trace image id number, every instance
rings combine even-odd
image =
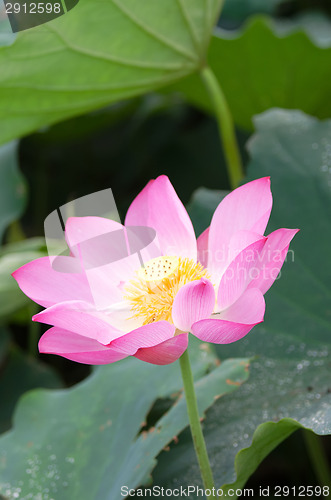
[[[50,14],[57,14],[61,13],[61,3],[55,3],[53,4],[49,2],[32,2],[30,3],[26,2],[21,4],[17,2],[12,3],[10,2],[5,2],[5,8],[7,14],[18,14],[22,13],[27,14],[45,14],[43,13]]]

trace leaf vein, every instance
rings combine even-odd
[[[178,6],[184,20],[188,28],[188,31],[190,35],[195,47],[198,53],[199,51],[200,53],[200,46],[198,38],[193,26],[192,23],[185,6],[183,2],[183,0],[176,0]]]
[[[197,62],[197,58],[195,54],[191,53],[181,46],[175,43],[166,37],[154,32],[151,28],[146,25],[146,24],[139,20],[133,15],[121,4],[116,0],[112,0],[112,2],[118,9],[123,14],[133,23],[148,35],[179,54],[184,56],[190,59],[195,62]]]
[[[94,59],[99,59],[128,67],[135,67],[145,69],[175,70],[181,69],[184,67],[190,68],[191,66],[180,63],[161,64],[136,60],[132,60],[123,58],[108,54],[100,53],[96,51],[80,47],[70,42],[59,32],[55,28],[48,25],[48,29],[54,33],[65,45],[68,49],[86,56],[96,58]]]

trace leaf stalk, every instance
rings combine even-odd
[[[218,124],[219,132],[224,151],[229,179],[232,189],[235,189],[243,178],[244,174],[240,153],[236,137],[235,128],[231,112],[220,84],[215,75],[209,66],[205,66],[201,71],[201,76],[212,103],[215,116]]]
[[[201,475],[205,490],[210,491],[211,495],[205,495],[209,498],[216,498],[213,475],[208,456],[205,442],[202,430],[199,414],[196,395],[194,387],[194,382],[189,357],[188,351],[187,349],[180,358],[180,365],[183,382],[189,420],[193,442],[200,469]]]

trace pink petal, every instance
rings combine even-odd
[[[175,360],[183,353],[187,346],[187,337],[185,334],[177,336],[181,338],[174,337],[175,330],[174,326],[165,321],[162,321],[141,327],[113,341],[106,347],[95,340],[77,334],[70,331],[58,328],[52,328],[43,335],[39,343],[39,348],[40,352],[60,355],[69,359],[83,363],[92,364],[101,364],[110,363],[131,355],[152,363],[159,364],[167,364]]]
[[[69,217],[66,222],[65,231],[66,239],[69,246],[73,249],[80,243],[94,238],[98,236],[116,231],[123,228],[122,224],[106,218],[100,217],[89,216],[87,217]]]
[[[123,284],[133,279],[135,271],[141,267],[139,260],[137,255],[132,255],[118,261],[102,266],[89,269],[86,270],[86,274],[92,295],[97,308],[102,309],[109,307],[113,303],[119,302],[123,300]]]
[[[130,225],[137,226],[142,225],[154,228],[156,231],[161,251],[165,255],[174,255],[191,258],[196,260],[197,256],[197,250],[194,230],[190,219],[185,208],[176,193],[168,178],[163,175],[149,182],[132,203],[127,213],[125,221],[125,225]]]
[[[44,333],[39,342],[39,351],[42,353],[55,354],[76,362],[94,365],[113,363],[128,356],[125,353],[117,351],[111,347],[104,346],[95,340],[87,338],[67,330],[54,327]]]
[[[263,321],[265,310],[265,302],[264,297],[260,290],[256,288],[249,288],[243,293],[237,301],[228,308],[221,312],[218,316],[221,319],[237,323],[250,324],[256,324]]]
[[[260,256],[256,263],[258,268],[255,276],[250,283],[248,287],[259,288],[263,294],[267,292],[277,277],[286,257],[290,242],[299,230],[297,229],[286,229],[282,228],[275,231],[268,236],[268,240],[262,251]]]
[[[247,247],[251,245],[256,242],[260,241],[263,237],[263,235],[250,231],[243,230],[235,233],[231,238],[229,243],[228,260],[228,264],[233,260]]]
[[[128,355],[135,355],[138,349],[153,347],[158,345],[165,341],[174,337],[175,331],[175,326],[165,321],[160,321],[142,326],[111,342],[111,347],[116,349],[118,351],[123,352]]]
[[[252,279],[256,266],[256,262],[267,240],[265,237],[260,237],[260,239],[247,247],[233,260],[227,268],[221,279],[218,291],[217,301],[219,309],[222,310],[227,308],[236,301],[245,290]]]
[[[155,239],[155,232],[149,240],[148,228],[141,227],[137,228],[126,227],[115,221],[109,219],[98,217],[72,217],[67,220],[66,227],[66,238],[68,243],[75,255],[79,255],[83,259],[84,269],[99,267],[112,262],[120,263],[130,255],[136,255],[136,248],[145,253],[144,257],[147,260],[160,255],[160,251],[155,244],[151,244],[151,240]],[[146,255],[146,248],[152,250]],[[139,257],[137,257],[138,266],[140,267]],[[140,234],[136,231],[140,228]]]
[[[231,343],[241,339],[257,324],[263,321],[265,306],[264,298],[261,292],[257,289],[249,289],[231,306],[226,310],[221,313],[216,315],[218,319],[208,319],[197,322],[192,327],[192,333],[202,341],[223,344]]]
[[[187,347],[188,343],[188,333],[182,333],[184,334],[177,335],[153,347],[147,348],[140,348],[134,356],[139,359],[143,361],[158,365],[162,365],[169,364],[175,361],[183,354]]]
[[[98,217],[71,217],[67,221],[65,229],[67,242],[75,256],[79,257],[87,274],[92,291],[94,291],[98,284],[103,294],[108,294],[113,301],[119,298],[119,293],[116,287],[118,273],[119,272],[123,281],[127,280],[132,274],[135,268],[139,267],[138,257],[135,262],[135,267],[131,269],[127,262],[123,262],[130,253],[126,242],[124,226],[117,222],[109,219]]]
[[[175,336],[175,327],[166,321],[161,321],[145,325],[113,341],[110,346],[123,353],[134,356],[141,360],[160,365],[164,364],[168,364],[178,359],[187,347],[188,338],[187,334],[183,334]]]
[[[207,279],[202,278],[201,280],[196,280],[182,287],[178,292],[175,297],[172,310],[172,318],[176,328],[184,332],[189,332],[193,323],[195,322],[209,317],[213,311],[215,306],[215,295],[214,288],[211,282]]]
[[[128,333],[140,327],[143,323],[143,319],[138,316],[134,316],[132,312],[131,305],[128,301],[124,300],[117,303],[110,304],[112,305],[106,309],[101,311],[107,316],[109,322],[115,329],[119,330],[123,333]]]
[[[59,302],[70,300],[81,300],[87,302],[93,303],[93,299],[90,291],[88,282],[83,272],[77,272],[77,260],[71,257],[59,257],[66,267],[68,271],[72,268],[73,272],[58,272],[53,269],[49,257],[42,257],[24,265],[18,269],[12,274],[22,291],[35,302],[45,307],[48,307]]]
[[[208,246],[209,232],[210,228],[209,227],[198,237],[197,241],[198,259],[198,261],[205,267],[209,266],[208,265]]]
[[[272,204],[272,197],[270,189],[270,178],[266,177],[248,183],[238,188],[225,197],[218,206],[213,216],[210,227],[209,238],[209,254],[208,267],[214,275],[219,267],[223,268],[228,259],[229,244],[232,237],[236,232],[244,230],[253,232],[263,235],[270,215]]]
[[[218,287],[221,278],[227,268],[230,264],[245,248],[254,243],[263,239],[263,236],[255,232],[242,230],[235,233],[231,238],[228,246],[226,255],[220,251],[215,253],[216,258],[214,262],[218,261],[217,262],[217,269],[215,272],[215,267],[211,269],[209,267],[208,269],[211,275],[213,283]]]
[[[143,241],[132,232],[133,228],[127,228],[116,222],[102,217],[73,217],[68,219],[66,226],[66,238],[74,254],[81,259],[82,265],[85,270],[94,301],[99,309],[107,308],[112,302],[118,302],[122,300],[121,283],[126,282],[133,278],[134,272],[141,267],[142,262],[160,255],[160,250],[156,247],[155,242],[149,240]],[[140,254],[131,247],[134,239],[135,246],[139,248]],[[151,231],[146,228],[139,228],[141,233]]]
[[[33,317],[32,319],[41,323],[49,324],[59,328],[64,329],[95,340],[105,345],[109,344],[113,340],[123,335],[122,331],[112,326],[107,315],[96,310],[94,306],[82,301],[69,301],[60,303],[46,309]]]

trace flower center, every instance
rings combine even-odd
[[[173,256],[162,256],[150,260],[136,272],[137,278],[131,281],[124,287],[125,293],[124,298],[130,302],[132,311],[134,312],[133,317],[138,318],[142,318],[144,325],[157,321],[166,320],[172,323],[171,313],[174,299],[180,288],[191,281],[198,280],[204,277],[209,278],[207,271],[200,263],[197,263],[192,259]]]
[[[148,282],[152,282],[159,281],[171,276],[175,272],[179,265],[179,258],[175,256],[167,257],[163,256],[152,259],[146,263],[144,267],[142,267],[138,270],[138,274],[139,278]]]

